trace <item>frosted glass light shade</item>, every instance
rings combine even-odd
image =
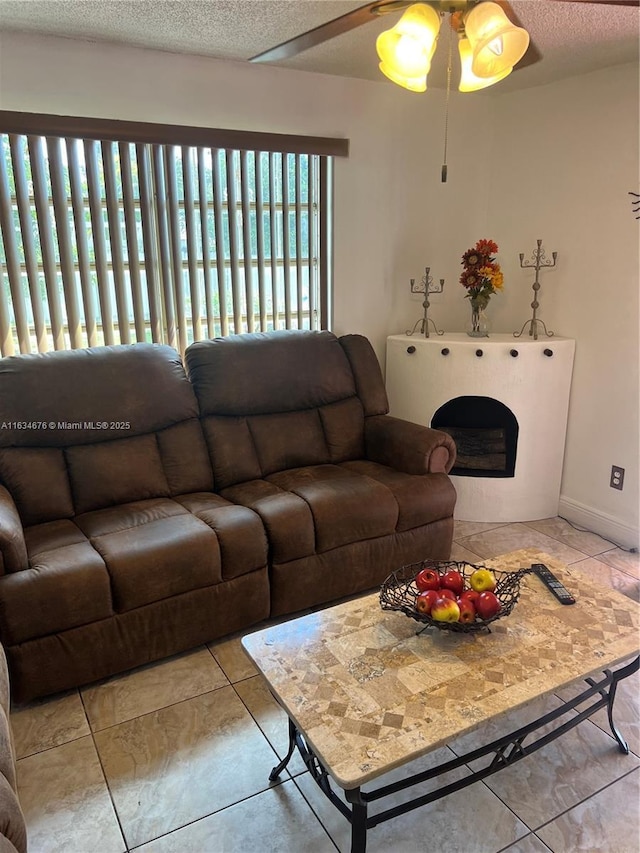
[[[458,87],[460,92],[470,92],[477,91],[495,84],[508,76],[511,72],[513,68],[508,68],[501,73],[493,77],[487,78],[482,78],[475,75],[472,70],[472,48],[468,38],[463,38],[459,40],[458,46],[461,63],[461,75],[460,82]]]
[[[413,91],[426,91],[426,77],[430,69],[432,57],[435,51],[440,25],[440,17],[433,7],[421,3],[410,6],[395,26],[379,35],[376,41],[376,48],[380,61],[380,70],[395,83]]]
[[[512,23],[498,4],[493,2],[481,2],[472,9],[465,18],[465,32],[472,48],[472,73],[478,77],[491,78],[512,67],[524,56],[529,44],[529,36],[528,32]]]
[[[424,92],[427,88],[427,73],[413,77],[396,73],[393,69],[386,66],[380,62],[379,68],[391,81],[404,88],[410,91],[417,92]]]

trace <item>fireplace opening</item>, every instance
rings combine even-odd
[[[431,427],[448,433],[454,439],[457,449],[456,462],[450,473],[459,476],[486,477],[514,477],[518,436],[518,424],[514,415],[508,407],[493,398],[476,396],[461,396],[451,400],[438,409],[431,420]]]

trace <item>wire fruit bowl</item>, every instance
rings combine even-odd
[[[390,574],[383,583],[380,592],[380,601],[382,609],[402,612],[409,617],[430,627],[461,633],[476,633],[482,631],[490,631],[490,624],[509,615],[517,602],[520,592],[520,582],[524,574],[530,573],[530,569],[508,572],[489,569],[496,579],[496,588],[494,592],[501,604],[501,609],[497,614],[485,620],[476,617],[475,622],[446,622],[436,620],[416,610],[416,601],[420,592],[415,582],[416,575],[424,568],[436,569],[440,576],[450,570],[455,570],[464,576],[466,590],[470,588],[469,579],[475,570],[488,567],[464,562],[426,560],[404,566]]]

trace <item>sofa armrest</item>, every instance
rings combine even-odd
[[[365,446],[368,459],[411,474],[448,473],[454,465],[456,454],[456,447],[452,438],[446,433],[387,415],[365,418]]]
[[[10,722],[9,676],[4,650],[0,645],[0,851],[8,853],[27,853],[27,836],[24,816],[18,799],[15,766],[15,753]]]
[[[5,487],[0,485],[0,573],[17,572],[28,568],[28,559],[22,524],[13,499]]]

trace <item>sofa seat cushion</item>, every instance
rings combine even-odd
[[[154,498],[146,500],[136,501],[78,515],[74,520],[75,524],[82,532],[89,539],[145,525],[151,522],[187,514],[185,508],[175,501],[169,498]]]
[[[87,513],[76,518],[77,525],[89,538],[92,545],[104,561],[111,579],[114,607],[117,612],[124,612],[166,598],[221,582],[221,559],[217,536],[209,526],[194,516],[184,507],[171,499],[153,499]]]
[[[90,623],[113,615],[110,578],[105,562],[84,534],[68,519],[27,528],[25,534],[30,568],[6,576],[0,586],[0,624],[4,643],[14,644]]]
[[[34,525],[24,528],[24,538],[30,564],[42,552],[51,551],[71,545],[87,542],[88,538],[72,520],[64,519]]]
[[[361,474],[337,465],[318,465],[283,471],[265,478],[271,483],[302,498],[308,504],[313,517],[316,553],[321,553],[346,544],[394,533],[398,518],[398,505],[391,491],[379,482]]]
[[[273,562],[283,563],[326,551],[353,542],[395,533],[398,516],[398,504],[391,490],[377,480],[337,465],[317,465],[283,471],[266,478],[247,482],[226,488],[221,493],[226,499],[251,508],[260,516],[268,534]]]
[[[456,495],[455,490],[447,475],[439,473],[424,475],[408,474],[371,461],[359,460],[342,463],[342,467],[350,471],[367,477],[381,484],[391,491],[397,503],[399,511],[397,532],[408,530],[451,516],[455,505]]]
[[[236,505],[215,494],[205,492],[178,496],[175,500],[211,529],[217,537],[221,558],[221,576],[224,581],[266,567],[268,559],[268,544],[264,528],[259,516],[248,507]]]
[[[251,509],[259,516],[268,536],[272,559],[277,562],[286,562],[315,554],[315,534],[313,514],[308,503],[301,497],[265,480],[256,479],[230,487],[221,491],[222,496],[235,503]]]

